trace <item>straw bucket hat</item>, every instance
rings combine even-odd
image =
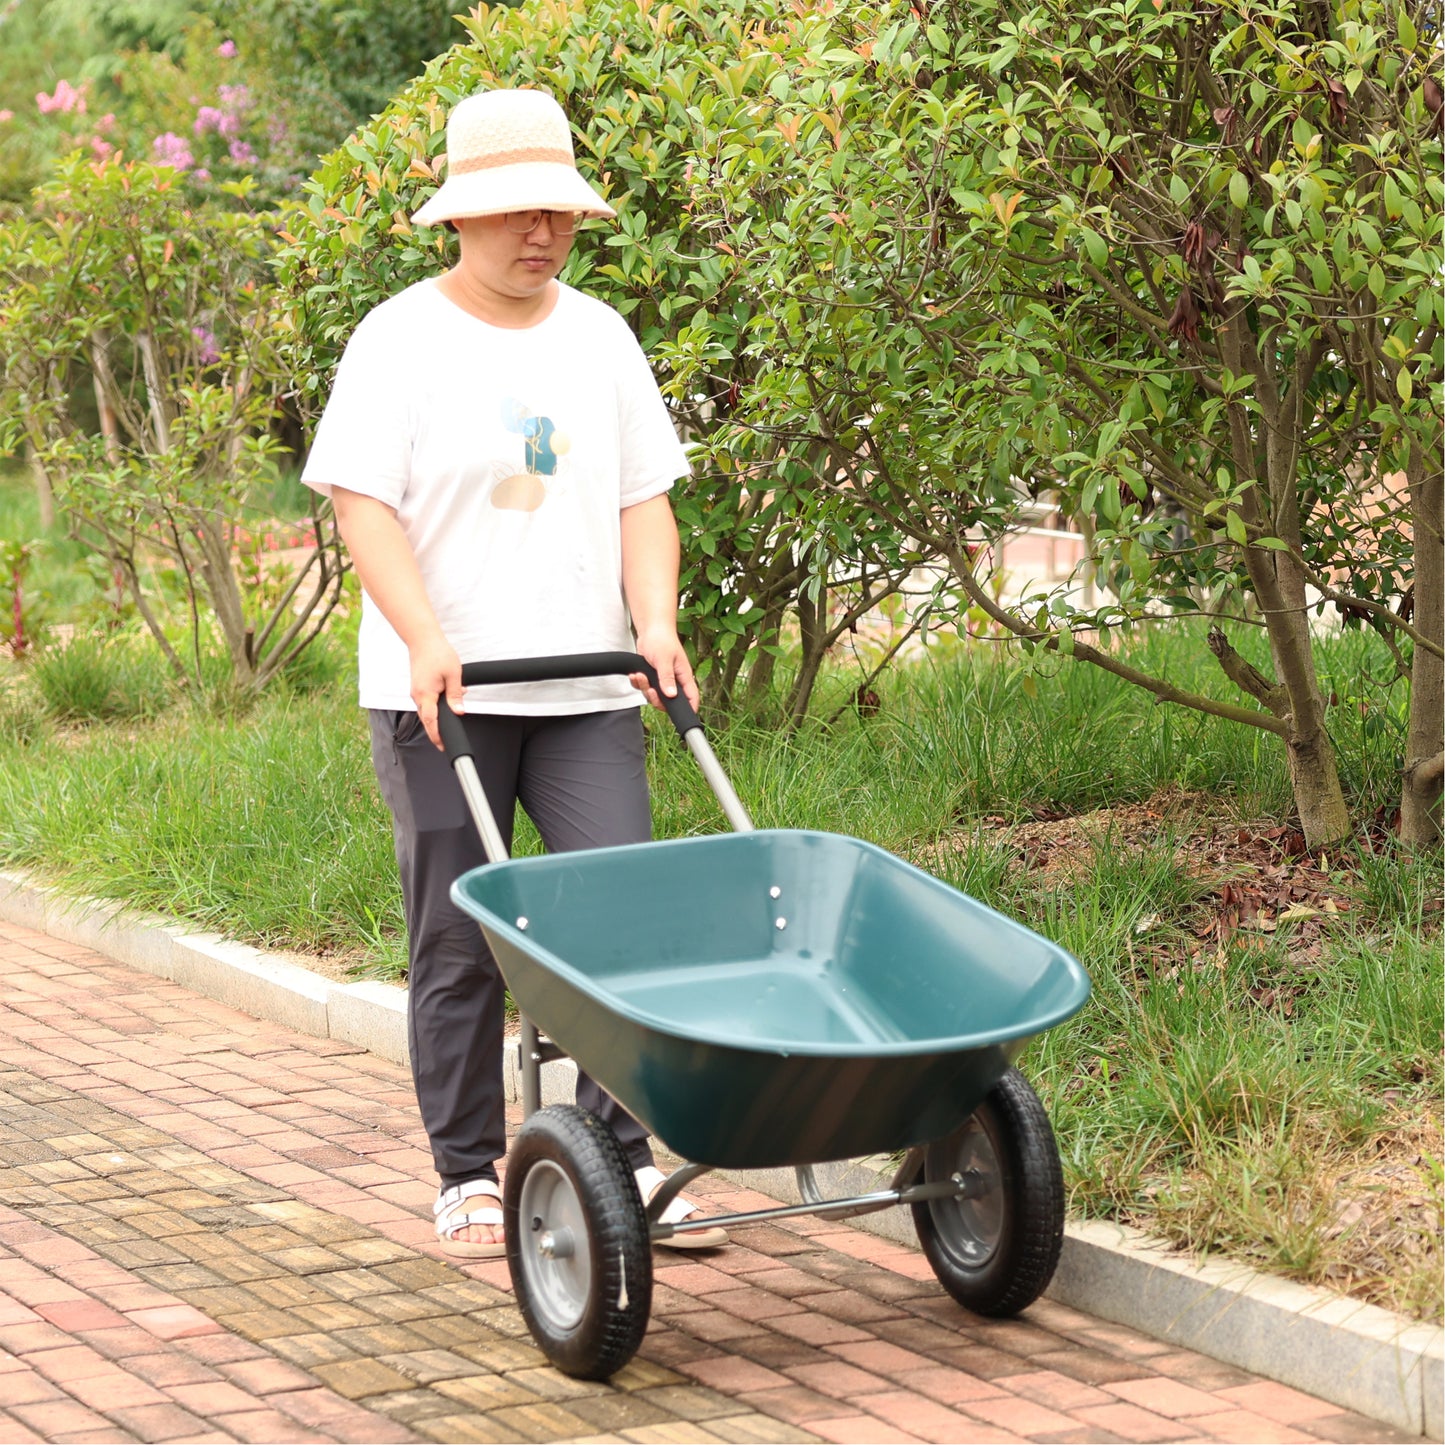
[[[503,214],[512,211],[538,209],[576,212],[609,218],[617,214],[577,171],[567,116],[553,96],[542,90],[500,89],[471,95],[454,106],[447,124],[447,178],[439,190],[412,216],[413,223],[431,226],[456,218]]]

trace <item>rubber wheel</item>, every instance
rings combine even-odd
[[[648,1224],[632,1170],[611,1127],[596,1115],[577,1106],[552,1106],[535,1113],[516,1134],[507,1163],[503,1206],[508,1262],[518,1304],[535,1341],[555,1367],[579,1379],[606,1380],[627,1363],[639,1348],[649,1321],[652,1291],[652,1264]]]
[[[927,1147],[923,1171],[924,1182],[940,1182],[960,1173],[982,1188],[971,1198],[934,1200],[912,1206],[915,1226],[922,1248],[938,1280],[953,1298],[975,1314],[994,1317],[1014,1316],[1036,1300],[1050,1282],[1058,1262],[1064,1233],[1065,1199],[1061,1165],[1048,1116],[1033,1089],[1016,1070],[1010,1069],[956,1133]]]

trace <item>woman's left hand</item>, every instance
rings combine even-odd
[[[680,689],[695,710],[699,707],[700,698],[690,662],[676,632],[656,632],[637,637],[637,650],[656,670],[662,694],[675,697]],[[631,684],[644,694],[651,705],[660,709],[664,707],[662,699],[643,673],[629,674]]]

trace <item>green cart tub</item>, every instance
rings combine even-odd
[[[1074,957],[1040,936],[867,842],[822,831],[766,830],[491,863],[456,880],[452,897],[483,928],[518,1008],[679,1157],[712,1167],[755,1168],[804,1165],[899,1150],[949,1136],[979,1106],[1031,1038],[1079,1011],[1089,995],[1089,979]]]

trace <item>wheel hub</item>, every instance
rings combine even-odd
[[[575,1245],[571,1231],[564,1228],[556,1230],[545,1230],[540,1233],[537,1243],[537,1252],[546,1259],[568,1259],[574,1256]],[[534,1229],[538,1225],[534,1221]]]
[[[581,1321],[591,1293],[592,1267],[586,1225],[580,1198],[570,1176],[552,1160],[539,1160],[531,1166],[522,1182],[518,1215],[530,1224],[521,1241],[520,1261],[534,1307],[546,1317],[550,1327],[561,1332],[572,1328]]]
[[[934,1201],[930,1206],[940,1238],[965,1268],[982,1268],[993,1256],[1003,1239],[1005,1200],[1002,1185],[1002,1165],[992,1138],[976,1115],[953,1137],[930,1147],[927,1174],[936,1178],[950,1178],[960,1189],[956,1197]]]

